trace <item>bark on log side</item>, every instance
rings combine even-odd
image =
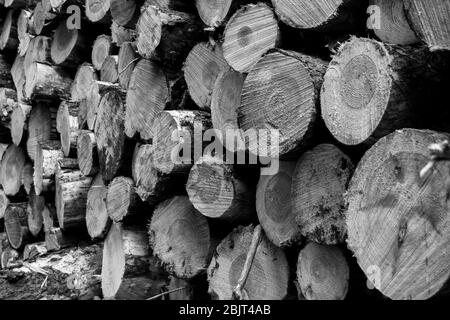
[[[106,199],[108,191],[108,187],[104,185],[102,177],[98,174],[94,179],[90,188],[87,195],[86,214],[86,222],[87,230],[91,238],[94,239],[98,238],[101,239],[106,236],[110,226],[111,221],[108,216]]]
[[[65,230],[58,228],[52,227],[47,229],[45,233],[45,239],[46,247],[49,252],[58,251],[67,248],[72,248],[76,246],[83,240],[84,240],[81,235],[69,232],[65,232]]]
[[[105,241],[103,252],[102,275],[102,288],[104,299],[137,299],[142,300],[150,297],[156,294],[160,293],[161,285],[160,281],[154,281],[149,273],[149,253],[148,238],[144,229],[122,225],[122,223],[114,223],[111,228]]]
[[[207,219],[196,210],[189,201],[189,198],[185,196],[177,196],[158,205],[155,210],[149,226],[150,243],[154,253],[161,261],[166,271],[180,278],[186,279],[190,279],[200,274],[204,273],[211,259],[214,248],[216,243],[211,237]]]
[[[200,43],[193,48],[187,58],[184,67],[184,74],[189,91],[191,97],[198,106],[203,109],[210,109],[212,92],[217,78],[220,73],[229,68],[228,64],[223,56],[222,48],[218,45],[212,45],[209,43]]]
[[[74,102],[62,101],[58,109],[56,121],[56,126],[57,130],[60,134],[61,149],[66,157],[72,154],[76,154],[77,145],[77,141],[79,133],[78,112],[79,114],[79,103]]]
[[[290,51],[281,51],[277,50],[265,55],[253,68],[245,80],[241,98],[241,104],[238,110],[238,120],[241,130],[255,132],[248,140],[248,149],[253,155],[266,156],[276,159],[278,155],[283,158],[290,158],[305,148],[310,142],[313,132],[319,106],[319,94],[326,68],[326,62],[320,59]],[[268,141],[260,135],[268,134],[267,130],[261,133],[255,131],[262,128],[271,129],[271,144],[265,145],[257,141]],[[273,130],[279,130],[279,143],[274,142]],[[262,154],[265,149],[267,154]]]
[[[19,252],[15,250],[10,247],[6,247],[2,252],[0,258],[0,264],[1,268],[6,269],[12,268],[16,266],[20,265],[19,258]]]
[[[25,129],[28,130],[28,121],[32,106],[26,104],[18,103],[13,110],[11,117],[11,132],[12,142],[18,147],[22,141]]]
[[[84,99],[79,102],[79,110],[78,117],[79,129],[82,130],[86,129],[87,127],[87,99]]]
[[[152,138],[152,133],[151,129],[154,119],[158,113],[164,109],[169,96],[169,91],[166,77],[164,73],[157,63],[144,59],[137,63],[132,73],[128,88],[126,100],[125,123],[125,131],[127,136],[131,138],[135,136],[136,132],[140,134],[141,139],[148,140]]]
[[[347,294],[349,283],[349,268],[340,247],[320,245],[311,241],[300,253],[298,259],[296,272],[299,290],[307,300],[344,300]]]
[[[133,179],[125,177],[117,177],[109,184],[106,199],[106,205],[108,216],[115,222],[121,222],[125,218],[132,215],[136,214],[143,213],[144,208],[139,200],[139,197],[135,190],[135,185]]]
[[[30,233],[27,224],[27,203],[22,203],[18,204],[10,204],[6,210],[4,218],[5,222],[5,230],[10,244],[12,248],[18,250],[22,248],[30,239]]]
[[[81,171],[83,175],[88,176],[93,176],[97,174],[98,170],[98,162],[97,147],[95,135],[92,131],[84,130],[80,132],[77,143],[77,151],[78,163]]]
[[[283,161],[279,163],[279,169],[276,175],[261,175],[257,188],[256,197],[256,209],[259,221],[268,239],[274,244],[279,247],[286,247],[300,243],[301,237],[300,230],[295,221],[296,212],[293,209],[291,203],[291,194],[292,178],[295,168],[295,162],[285,162]]]
[[[380,9],[375,13],[380,15],[380,20],[378,26],[372,26],[374,32],[379,39],[386,43],[402,45],[411,45],[420,41],[411,27],[406,15],[404,5],[404,1],[378,0],[370,0],[369,5],[376,6]]]
[[[10,8],[7,13],[1,30],[0,37],[0,51],[6,50],[13,51],[17,50],[19,43],[17,36],[17,22],[18,12]]]
[[[25,55],[24,64],[24,70],[28,70],[34,62],[36,62],[48,64],[52,64],[50,49],[51,47],[51,38],[44,36],[36,36],[31,40],[27,51]]]
[[[121,95],[118,91],[110,91],[103,95],[99,105],[99,113],[98,113],[94,130],[97,145],[97,149],[100,171],[100,172],[106,185],[114,178],[123,164],[125,157],[124,153],[125,149],[125,139],[124,126],[125,110]]]
[[[107,24],[111,22],[111,17],[109,12],[110,6],[110,1],[108,0],[86,0],[85,11],[87,18],[92,22],[98,23]]]
[[[199,212],[207,217],[219,219],[242,225],[251,221],[255,212],[255,194],[248,184],[243,178],[239,168],[227,164],[221,159],[209,156],[202,156],[192,168],[190,172],[186,188],[190,200],[193,205]]]
[[[0,124],[7,128],[11,129],[12,123],[11,125],[12,119],[12,113],[14,109],[17,104],[17,95],[15,90],[7,88],[0,88]]]
[[[119,79],[118,64],[118,57],[119,56],[116,55],[112,56],[108,56],[105,58],[100,71],[100,80],[105,82],[116,83],[117,83]]]
[[[58,139],[56,128],[55,109],[49,105],[43,103],[39,103],[34,107],[33,107],[30,113],[28,123],[28,134],[26,144],[27,153],[32,160],[35,160],[36,150],[39,144],[50,140],[54,141]]]
[[[437,293],[448,279],[450,274],[450,253],[447,249],[450,243],[449,216],[447,201],[449,168],[446,163],[438,163],[433,171],[421,179],[420,173],[429,161],[427,146],[449,139],[449,135],[428,131],[405,129],[393,133],[379,140],[364,156],[359,164],[351,181],[347,194],[348,209],[346,214],[348,234],[347,242],[357,259],[359,265],[370,280],[375,279],[371,274],[377,274],[381,277],[373,284],[381,293],[392,299],[427,299]]]
[[[171,194],[176,193],[176,188],[180,186],[184,187],[185,183],[184,179],[175,181],[170,176],[162,174],[154,167],[153,158],[154,149],[152,145],[145,144],[143,145],[137,145],[133,156],[132,165],[132,174],[136,187],[136,192],[142,200],[148,202],[151,206],[161,202],[170,196]]]
[[[228,64],[236,70],[242,73],[247,73],[258,61],[265,52],[276,47],[279,41],[280,33],[275,15],[272,9],[264,3],[258,3],[260,4],[244,6],[233,15],[229,21],[224,32],[223,53]]]
[[[32,188],[29,195],[27,223],[28,228],[33,237],[37,237],[43,229],[44,224],[43,223],[43,212],[46,206],[44,197],[36,194]]]
[[[25,155],[22,149],[14,145],[10,145],[4,154],[1,160],[0,171],[0,176],[1,184],[6,195],[9,196],[13,196],[17,194],[20,188],[21,184],[21,177],[23,168],[25,164]]]
[[[448,22],[450,18],[450,3],[446,1],[433,0],[429,1],[419,0],[404,0],[404,5],[410,22],[413,28],[420,38],[427,44],[431,51],[446,50],[450,50],[450,27]]]
[[[66,169],[61,166],[61,162],[59,162],[55,173],[56,188],[55,195],[55,202],[57,215],[60,228],[64,229],[64,230],[72,228],[82,227],[86,225],[85,219],[87,194],[93,179],[82,175],[81,171],[72,169]]]
[[[0,188],[0,219],[3,219],[5,213],[8,206],[10,202],[3,189]]]
[[[167,9],[179,11],[184,12],[188,12],[193,13],[196,11],[193,5],[193,1],[191,0],[186,1],[182,0],[146,0],[146,4],[154,6],[161,9]]]
[[[111,32],[112,40],[117,46],[121,46],[122,44],[126,42],[130,42],[134,41],[135,37],[135,33],[134,30],[126,28],[123,27],[114,22],[111,25]]]
[[[60,252],[39,257],[34,261],[29,263],[25,266],[20,267],[9,270],[9,276],[0,278],[0,299],[41,300],[50,300],[54,299],[67,300],[75,299],[80,300],[91,300],[101,295],[100,280],[98,276],[101,269],[101,260],[102,246],[95,244],[93,245],[67,249]],[[36,270],[44,270],[45,274],[35,271]],[[47,284],[42,287],[42,283]]]
[[[59,98],[68,100],[70,97],[70,89],[72,82],[71,76],[63,69],[57,66],[52,66],[34,62],[26,72],[26,80],[24,88],[24,94],[26,99],[39,98],[55,99]]]
[[[322,144],[307,152],[298,160],[293,176],[292,187],[292,208],[293,212],[296,216],[296,221],[300,228],[303,236],[316,243],[329,245],[342,243],[345,239],[346,234],[344,194],[354,169],[351,159],[336,147],[329,144]]]
[[[137,53],[135,44],[131,42],[126,42],[121,45],[118,58],[118,63],[119,83],[121,87],[125,90],[127,90],[129,85],[130,80],[134,69],[139,60],[139,54]]]
[[[184,175],[188,175],[190,170],[193,165],[202,155],[203,148],[200,148],[199,141],[202,141],[203,133],[211,127],[210,115],[202,111],[162,111],[156,118],[152,127],[154,152],[153,161],[155,168],[164,174]],[[179,155],[182,150],[182,156]]]
[[[141,56],[148,59],[153,58],[161,61],[163,66],[172,69],[180,69],[189,52],[202,37],[202,25],[195,15],[171,10],[162,9],[149,5],[144,5],[138,22],[136,26],[137,37],[136,42],[137,50]]]
[[[79,102],[88,98],[89,93],[93,85],[98,79],[97,75],[92,65],[87,63],[83,63],[78,69],[71,87],[71,100],[75,102]]]
[[[56,65],[67,67],[74,68],[83,62],[84,57],[88,54],[89,46],[88,42],[85,36],[80,33],[79,29],[68,30],[66,20],[63,20],[59,25],[55,32],[51,46],[51,58]]]
[[[14,75],[11,64],[8,62],[2,54],[0,54],[0,87],[13,89],[14,88],[14,84],[13,79],[14,79]]]
[[[263,234],[261,239],[258,244],[254,258],[249,270],[248,276],[243,287],[243,291],[249,300],[281,300],[287,295],[289,276],[289,267],[284,252],[280,249],[274,246]],[[232,300],[234,291],[242,272],[253,236],[254,226],[240,227],[236,229],[221,242],[217,248],[217,252],[208,268],[209,292],[213,299],[218,300]]]
[[[26,53],[31,42],[34,37],[32,34],[33,32],[32,28],[33,24],[32,17],[32,11],[27,9],[22,9],[19,13],[17,20],[17,36],[19,41],[18,52],[19,55],[24,56]]]
[[[64,154],[61,149],[61,145],[59,141],[53,140],[49,140],[38,143],[36,147],[36,151],[34,159],[34,169],[33,180],[35,193],[40,196],[46,189],[46,185],[48,185],[47,180],[54,181],[55,177],[56,167],[57,163],[64,158]]]
[[[130,0],[126,1],[120,0],[110,0],[110,11],[112,19],[114,22],[121,26],[129,28],[134,28],[137,22],[140,15],[140,6],[138,0]]]
[[[347,145],[372,144],[380,138],[398,129],[415,126],[423,121],[421,107],[422,100],[426,104],[426,95],[427,78],[434,77],[433,68],[429,68],[430,53],[422,47],[403,47],[387,45],[377,41],[363,38],[354,38],[342,45],[330,65],[325,76],[321,94],[321,101],[322,115],[328,128],[337,140]]]

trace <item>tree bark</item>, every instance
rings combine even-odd
[[[0,87],[13,89],[14,88],[14,84],[12,75],[14,76],[11,64],[8,62],[2,54],[0,54]]]
[[[51,38],[44,36],[36,36],[31,40],[27,51],[25,55],[24,64],[24,69],[27,70],[31,67],[34,62],[44,63],[45,64],[52,64],[50,49],[51,47]]]
[[[49,141],[40,142],[36,147],[36,151],[34,159],[34,174],[33,176],[34,188],[36,195],[41,195],[46,188],[44,187],[49,183],[45,181],[49,180],[53,182],[55,180],[55,176],[56,168],[58,161],[64,159],[64,154],[61,149],[61,145],[59,141],[53,140],[47,140]]]
[[[70,99],[70,89],[72,82],[71,76],[62,68],[34,62],[27,71],[24,89],[25,98],[30,99],[34,98],[61,99]]]

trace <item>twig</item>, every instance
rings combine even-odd
[[[245,286],[251,267],[253,263],[256,252],[261,239],[262,229],[260,225],[255,227],[253,234],[251,245],[247,255],[243,270],[236,286],[233,292],[233,297],[238,300],[248,300],[249,297],[243,288]]]
[[[438,143],[430,145],[429,149],[431,154],[431,159],[426,166],[422,169],[420,173],[420,177],[423,178],[431,171],[433,170],[437,162],[444,161],[450,161],[450,144],[448,140],[445,140],[445,141]]]
[[[177,292],[183,290],[187,288],[186,286],[178,288],[172,290],[161,293],[157,295],[151,297],[145,300],[153,300],[166,295],[172,293]]]
[[[127,68],[132,65],[132,64],[140,59],[140,57],[136,58],[131,61],[120,71],[119,70],[119,75],[120,75],[125,71],[126,71]]]

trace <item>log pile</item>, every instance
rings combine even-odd
[[[206,296],[213,299],[263,300],[267,299],[336,300],[357,298],[378,299],[424,299],[443,296],[450,277],[450,172],[449,157],[436,157],[436,146],[447,146],[450,138],[449,112],[441,100],[450,84],[450,2],[445,0],[192,0],[188,1],[166,0],[0,0],[0,299],[149,299],[190,300]]]

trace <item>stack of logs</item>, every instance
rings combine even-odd
[[[444,295],[450,272],[450,165],[437,161],[431,170],[420,173],[429,161],[428,145],[450,139],[447,110],[440,100],[449,84],[450,0],[187,0],[0,0],[0,256],[1,260],[0,299],[198,299],[341,299],[354,297],[404,299],[424,299]],[[272,135],[268,149],[267,131]]]

